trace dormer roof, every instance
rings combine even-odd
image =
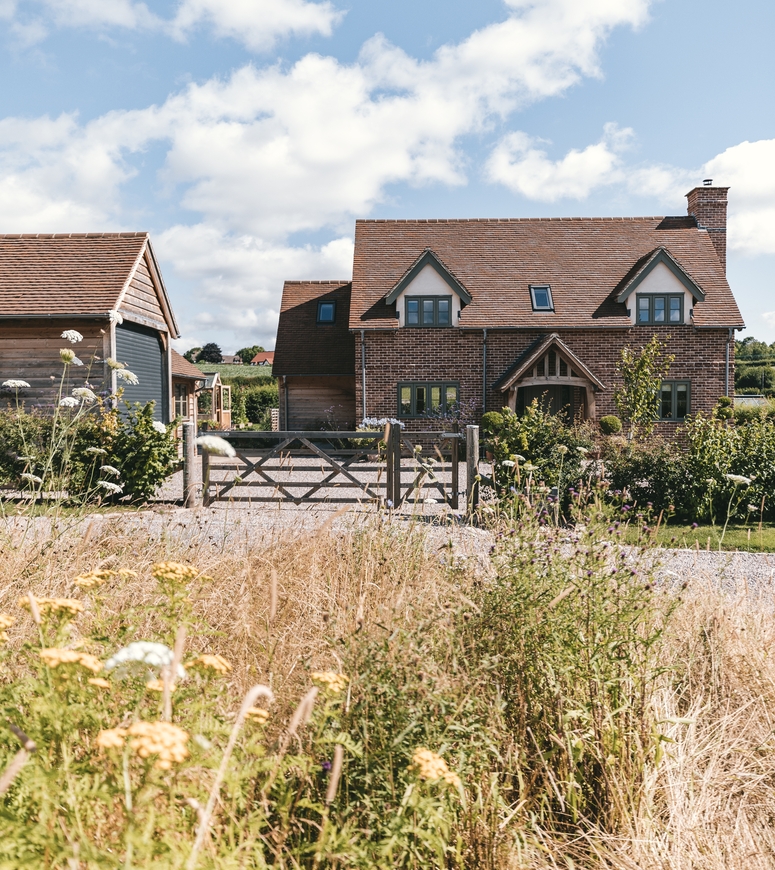
[[[412,282],[427,265],[433,268],[442,279],[460,298],[463,304],[468,304],[472,301],[472,297],[463,285],[442,262],[434,251],[430,248],[426,248],[409,268],[388,294],[385,301],[389,305],[394,303],[400,295]]]
[[[626,278],[623,286],[616,298],[617,302],[624,303],[627,299],[641,284],[655,268],[663,263],[692,296],[697,301],[701,302],[705,300],[705,293],[697,283],[677,261],[665,247],[659,247],[644,258],[643,262],[636,265],[634,273]]]

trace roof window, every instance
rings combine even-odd
[[[532,305],[534,311],[554,311],[551,293],[551,289],[549,285],[530,285],[530,289]]]
[[[322,324],[332,324],[335,322],[336,306],[336,301],[320,301],[318,304],[317,323]]]

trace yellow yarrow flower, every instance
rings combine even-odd
[[[161,679],[152,679],[146,683],[146,688],[150,691],[163,692],[164,688],[164,681]],[[170,688],[171,690],[175,687],[171,684]]]
[[[153,564],[151,572],[153,577],[160,582],[166,582],[178,584],[185,584],[195,579],[199,576],[199,572],[192,567],[181,563],[170,561]]]
[[[0,612],[0,642],[4,642],[8,640],[8,636],[5,630],[15,623],[16,619],[9,614]]]
[[[74,599],[44,598],[34,597],[35,602],[42,617],[49,616],[57,616],[61,615],[73,617],[84,610],[82,603]],[[24,596],[19,599],[19,606],[28,610],[30,609],[30,602],[28,596]]]
[[[90,589],[101,586],[110,580],[115,573],[107,570],[94,570],[78,576],[73,581],[76,586],[83,589]]]
[[[97,677],[87,679],[88,683],[96,687],[107,689],[111,689],[111,685],[109,681],[103,678]]]
[[[197,668],[210,669],[222,674],[228,673],[232,668],[231,664],[222,656],[218,654],[202,654],[185,664],[186,669],[193,668]]]
[[[68,650],[56,648],[40,649],[39,654],[44,663],[52,668],[56,668],[62,665],[73,664],[77,664],[95,673],[99,673],[103,667],[102,662],[93,655],[75,650]]]
[[[121,728],[101,730],[95,741],[97,746],[102,749],[119,749],[123,748],[125,738],[128,730]]]
[[[139,722],[132,724],[128,730],[129,736],[133,738],[130,742],[130,746],[141,758],[146,759],[153,755],[157,756],[154,766],[159,769],[167,770],[171,768],[173,763],[181,763],[189,754],[186,745],[189,739],[188,733],[183,729],[171,723],[158,721],[156,722]]]
[[[262,708],[252,707],[245,712],[245,718],[260,725],[264,725],[268,721],[269,715],[268,711]]]
[[[451,772],[443,758],[430,750],[421,747],[416,749],[413,755],[410,769],[414,770],[423,780],[433,781],[442,779],[448,784],[460,789],[461,781],[457,774]]]
[[[313,683],[326,692],[333,695],[341,693],[346,688],[348,681],[348,677],[342,674],[334,672],[314,672],[310,674]]]

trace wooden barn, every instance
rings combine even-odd
[[[61,371],[60,348],[70,347],[83,365],[69,365],[64,396],[74,387],[88,383],[94,391],[108,395],[123,386],[123,399],[129,403],[155,401],[154,418],[166,423],[175,415],[173,390],[170,341],[180,335],[147,232],[128,233],[0,235],[0,384],[8,380],[22,380],[31,385],[18,392],[27,407],[53,408],[59,394]],[[115,358],[138,377],[138,384],[122,383],[105,360]],[[73,346],[60,336],[64,330],[77,330],[84,339]],[[14,390],[0,390],[2,404],[14,398]]]

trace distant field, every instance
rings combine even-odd
[[[260,366],[206,363],[196,363],[195,366],[205,373],[211,373],[218,372],[222,378],[232,378],[236,377],[247,378],[272,378],[272,370],[271,366]]]

